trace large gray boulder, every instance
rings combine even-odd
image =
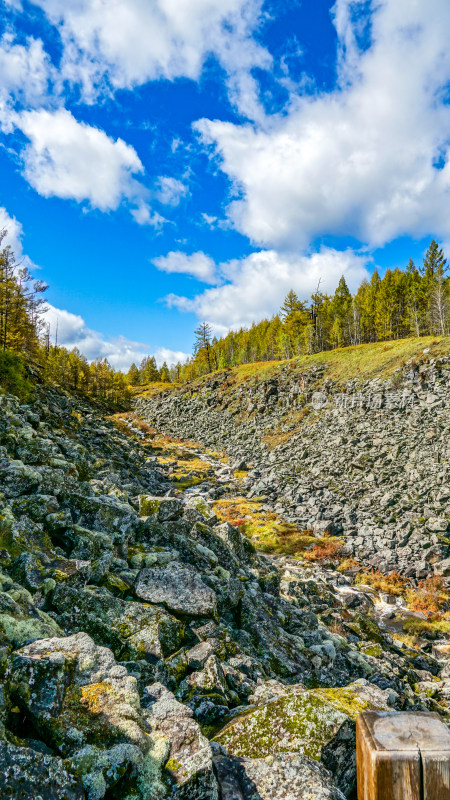
[[[215,755],[214,762],[220,786],[222,800],[284,800],[344,800],[344,796],[334,784],[330,773],[321,765],[311,759],[296,753],[287,753],[255,759],[230,757],[225,752],[218,750]]]
[[[179,500],[175,498],[170,498],[147,495],[141,495],[139,498],[139,511],[141,516],[154,518],[159,522],[165,522],[176,519],[182,515],[184,508],[184,504]]]
[[[138,576],[135,587],[136,595],[147,602],[158,604],[163,604],[170,610],[177,613],[195,616],[215,617],[217,600],[214,591],[203,581],[201,575],[191,566],[174,563],[167,567],[146,569],[141,570]]]
[[[347,794],[353,790],[356,776],[355,741],[355,721],[358,714],[366,710],[387,710],[391,694],[363,680],[338,689],[321,688],[305,691],[301,686],[293,687],[283,695],[252,710],[232,721],[214,740],[226,749],[228,753],[241,758],[260,759],[278,757],[284,753],[296,753],[321,762],[332,771],[336,785]]]

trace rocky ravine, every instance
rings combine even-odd
[[[12,396],[0,396],[0,796],[20,800],[145,800],[161,798],[244,800],[255,798],[330,800],[354,796],[355,766],[354,743],[355,716],[363,709],[433,709],[446,717],[449,671],[446,662],[395,642],[373,619],[370,594],[352,589],[344,576],[286,558],[277,561],[259,554],[236,528],[215,518],[210,497],[233,490],[234,478],[224,465],[199,450],[198,456],[209,461],[216,478],[182,493],[168,479],[168,469],[157,465],[151,439],[138,440],[139,430],[125,436],[87,405],[56,390],[38,390],[35,404],[26,407]],[[248,483],[251,494],[280,483],[272,462],[270,473],[250,476]],[[208,415],[233,433],[235,416],[209,410]],[[248,441],[257,442],[249,421],[242,424]],[[178,400],[159,400],[159,412]],[[243,457],[249,458],[251,447],[238,444]],[[206,431],[209,423],[201,417],[197,432]],[[190,414],[200,405],[194,399]]]
[[[264,380],[253,377],[239,384],[225,371],[203,380],[202,384],[152,398],[140,398],[135,409],[149,423],[168,434],[225,450],[234,460],[236,469],[250,468],[243,485],[249,497],[260,497],[286,520],[320,535],[325,531],[344,537],[346,552],[366,565],[388,572],[394,569],[410,577],[423,578],[430,574],[450,575],[450,491],[449,468],[450,444],[450,356],[431,357],[428,350],[398,370],[388,380],[352,381],[339,385],[326,378],[324,364],[303,371],[285,363]]]

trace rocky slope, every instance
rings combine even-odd
[[[276,559],[259,554],[237,528],[216,518],[211,499],[238,489],[231,469],[201,448],[188,454],[207,466],[204,477],[189,488],[173,478],[175,467],[159,456],[154,436],[128,419],[122,425],[125,434],[88,405],[61,392],[40,387],[34,404],[27,407],[11,396],[0,396],[0,796],[22,800],[41,797],[57,800],[143,800],[158,798],[245,800],[261,798],[328,800],[354,796],[355,768],[354,741],[355,717],[362,709],[433,709],[446,717],[450,670],[439,649],[414,650],[395,640],[375,619],[370,591],[353,588],[344,575],[286,557]],[[206,418],[223,421],[223,436],[236,436],[235,456],[249,460],[255,419],[242,419],[242,429],[235,426],[237,415],[209,407],[199,419],[198,432],[217,437]],[[270,472],[246,478],[251,495],[265,482],[273,502],[280,502],[282,478],[269,460]],[[155,409],[178,408],[178,426],[189,426],[180,409],[198,410],[207,398],[176,398],[155,401]],[[441,397],[441,376],[437,377],[435,395]],[[218,398],[220,383],[208,397]]]
[[[197,384],[155,397],[138,399],[136,411],[159,430],[182,439],[191,438],[231,455],[237,468],[250,470],[243,485],[249,497],[262,497],[271,508],[283,514],[285,520],[319,535],[326,531],[343,537],[348,555],[385,572],[396,570],[412,578],[450,574],[450,483],[449,476],[450,430],[450,344],[443,341],[438,346],[426,348],[384,380],[377,377],[366,380],[353,378],[343,383],[329,378],[326,363],[318,363],[307,369],[290,361],[239,381],[236,372],[218,372]]]

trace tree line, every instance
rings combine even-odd
[[[24,373],[24,363],[35,366],[43,380],[56,383],[65,388],[75,391],[89,399],[101,402],[112,408],[123,408],[130,398],[126,376],[112,367],[106,359],[89,362],[76,348],[71,351],[50,342],[50,329],[44,320],[45,301],[43,296],[47,288],[46,283],[34,279],[26,266],[16,262],[11,246],[1,247],[8,231],[2,230],[0,235],[0,383],[8,392],[18,388],[24,398],[30,394],[30,384]]]
[[[251,362],[291,358],[298,355],[316,353],[340,347],[391,340],[413,336],[446,335],[450,330],[450,281],[447,262],[442,249],[434,239],[429,246],[422,264],[417,267],[411,258],[406,268],[388,269],[382,278],[376,270],[370,280],[364,279],[354,295],[350,291],[343,276],[332,296],[322,292],[319,285],[308,301],[301,301],[293,290],[289,291],[278,314],[251,326],[234,331],[219,339],[213,336],[211,326],[205,322],[200,324],[196,330],[193,356],[186,364],[176,366],[181,380],[190,380],[208,372]]]
[[[139,367],[134,363],[130,367],[127,374],[127,381],[129,385],[135,387],[144,385],[155,382],[170,382],[179,378],[179,369],[172,367],[170,370],[165,360],[160,369],[157,366],[155,356],[145,356],[142,360]]]
[[[422,263],[418,268],[411,259],[405,268],[388,269],[382,278],[376,270],[369,281],[365,278],[354,295],[350,291],[343,276],[332,296],[322,292],[319,285],[308,301],[301,300],[293,290],[288,292],[279,313],[250,327],[232,331],[222,338],[214,337],[209,323],[203,322],[196,328],[193,355],[184,363],[169,367],[165,361],[159,369],[154,356],[145,356],[139,366],[133,363],[126,375],[114,369],[105,358],[90,362],[76,348],[70,351],[51,342],[49,326],[45,322],[45,283],[33,278],[25,265],[17,264],[10,246],[0,249],[0,377],[5,385],[12,385],[6,374],[19,368],[12,355],[21,356],[37,365],[43,378],[75,391],[90,399],[103,402],[114,408],[120,408],[130,402],[130,388],[157,382],[184,382],[213,371],[251,362],[292,358],[297,355],[310,354],[346,346],[416,336],[448,334],[450,329],[450,280],[447,262],[442,248],[433,239]],[[0,231],[0,248],[7,232]]]

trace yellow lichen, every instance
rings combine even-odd
[[[108,698],[115,694],[114,690],[108,683],[101,683],[91,684],[81,687],[81,693],[80,702],[87,707],[90,712],[96,714],[102,713],[105,702]]]

